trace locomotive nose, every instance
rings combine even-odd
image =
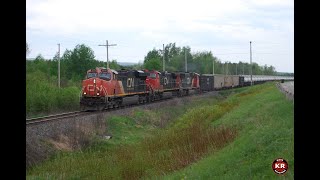
[[[100,94],[100,92],[98,88],[99,82],[96,78],[92,78],[88,79],[83,82],[83,86],[84,90],[83,91],[83,95],[88,96],[99,96]]]

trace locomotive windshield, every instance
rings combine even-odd
[[[87,79],[94,77],[98,76],[97,75],[97,73],[90,73],[90,71],[87,75]]]
[[[156,79],[156,74],[154,73],[150,73],[149,77],[153,78],[151,79]]]
[[[111,74],[109,73],[100,73],[99,77],[102,79],[106,80],[110,80],[111,78]]]

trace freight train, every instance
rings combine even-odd
[[[186,96],[192,94],[196,94],[204,92],[231,88],[244,86],[249,84],[246,76],[236,75],[224,75],[200,74],[193,72],[162,72],[154,70],[127,70],[123,69],[117,71],[112,69],[101,67],[97,67],[94,69],[89,69],[86,74],[85,78],[82,83],[82,88],[80,98],[80,107],[82,111],[95,110],[100,110],[121,107],[134,104],[146,103],[166,98]],[[272,81],[276,79],[268,79]],[[266,81],[258,81],[262,83]]]

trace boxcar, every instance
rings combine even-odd
[[[214,89],[214,76],[211,74],[204,74],[200,75],[200,90],[203,91],[213,91]]]
[[[216,75],[208,74],[202,74],[200,77],[200,85],[201,91],[211,91],[216,90],[229,88],[236,87],[240,85],[243,85],[244,81],[244,78],[237,75],[230,75],[214,74]]]

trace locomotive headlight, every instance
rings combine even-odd
[[[96,79],[94,79],[93,81],[94,85],[96,83]]]
[[[82,93],[85,95],[86,95],[86,92]]]
[[[99,96],[99,93],[97,93],[97,96]]]

